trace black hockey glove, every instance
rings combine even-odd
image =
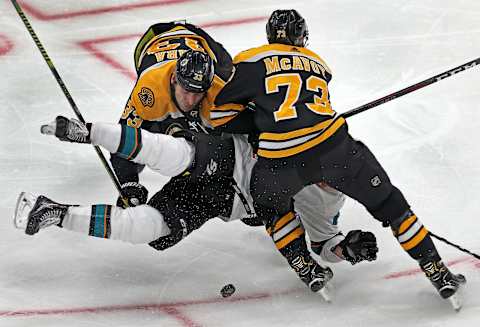
[[[75,119],[69,119],[65,117],[61,116],[57,116],[55,120],[52,123],[41,126],[41,133],[47,135],[55,135],[59,140],[63,141],[67,141],[75,143],[91,143],[90,139],[90,135],[91,123],[85,124]]]
[[[342,250],[342,254],[345,259],[353,265],[361,261],[365,260],[372,261],[377,259],[377,255],[378,249],[377,244],[377,240],[374,234],[370,232],[363,232],[360,230],[352,230],[346,235],[344,240],[337,244]]]
[[[148,199],[148,190],[142,185],[138,183],[134,182],[128,182],[121,186],[123,195],[128,201],[128,207],[134,207],[146,203]],[[125,209],[126,207],[121,196],[119,196],[116,205]]]
[[[370,232],[364,232],[360,230],[353,230],[346,235],[345,239],[341,241],[338,245],[342,250],[343,257],[353,265],[364,260],[372,261],[377,259],[377,255],[378,249],[376,239],[374,234]]]

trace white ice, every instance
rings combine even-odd
[[[347,200],[340,221],[345,231],[358,228],[371,230],[377,235],[380,251],[378,261],[354,266],[344,263],[334,265],[334,303],[327,304],[306,289],[276,251],[262,228],[250,228],[238,222],[229,223],[213,220],[175,247],[165,252],[157,252],[149,247],[93,238],[52,227],[30,238],[12,226],[12,214],[17,194],[22,191],[42,193],[64,203],[113,203],[116,198],[115,189],[91,147],[64,143],[40,135],[39,127],[59,114],[74,116],[68,103],[9,1],[2,1],[0,29],[0,158],[0,326],[368,326],[480,326],[480,261],[440,242],[436,242],[444,259],[454,271],[464,273],[468,279],[462,312],[456,314],[420,273],[402,274],[417,268],[416,263],[405,254],[387,229],[382,228],[360,205]],[[308,21],[310,33],[309,47],[325,59],[334,73],[330,96],[337,111],[343,112],[478,57],[480,53],[480,2],[476,0],[382,0],[238,1],[179,1],[163,6],[152,0],[80,1],[23,0],[27,15],[85,119],[89,121],[117,121],[133,84],[133,49],[137,37],[155,22],[184,18],[203,26],[233,54],[265,42],[265,17],[277,8],[296,8]],[[349,119],[351,133],[369,145],[428,229],[475,252],[480,253],[480,234],[478,221],[480,186],[480,121],[480,70],[476,67]],[[167,179],[147,171],[141,179],[154,193]],[[228,301],[219,296],[219,289],[226,283],[234,283],[238,291]],[[67,14],[118,6],[124,9],[80,15]],[[227,25],[209,24],[257,17],[250,23]],[[87,40],[98,51],[96,56],[78,44]]]

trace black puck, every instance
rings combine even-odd
[[[223,298],[229,297],[235,293],[236,289],[234,285],[232,284],[228,284],[224,286],[221,288],[220,292]]]

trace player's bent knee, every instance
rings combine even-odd
[[[161,213],[153,207],[146,205],[140,205],[140,206],[124,209],[117,207],[112,207],[111,220],[111,224],[112,230],[110,238],[120,240],[134,244],[146,244],[160,237],[170,234],[170,230],[165,222]]]
[[[374,218],[382,222],[384,226],[388,226],[392,222],[403,216],[410,207],[408,203],[399,189],[392,185],[392,189],[388,197],[384,198],[386,199],[380,203],[380,205],[375,208],[367,208]]]

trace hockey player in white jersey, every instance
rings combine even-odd
[[[27,234],[33,235],[43,228],[54,225],[92,236],[124,241],[135,244],[147,243],[157,249],[162,250],[174,245],[181,239],[199,227],[189,218],[196,213],[185,208],[186,204],[192,206],[191,197],[168,199],[168,191],[160,190],[147,204],[124,209],[116,206],[101,204],[89,206],[74,206],[57,203],[41,195],[37,196],[26,193],[19,194],[14,219],[17,228],[24,229]],[[146,165],[165,176],[176,176],[188,170],[187,179],[194,175],[196,179],[208,181],[214,174],[209,160],[202,158],[197,150],[205,140],[199,140],[200,134],[193,136],[197,140],[189,141],[185,138],[153,133],[116,124],[98,123],[84,125],[77,121],[59,117],[53,123],[42,127],[42,133],[56,135],[59,139],[79,143],[90,143],[101,146],[113,153],[121,153],[123,145],[135,139],[140,150],[129,160]],[[295,217],[285,225],[286,231],[292,228],[303,230],[303,225],[316,247],[312,247],[326,262],[336,262],[346,260],[353,264],[365,260],[375,260],[378,249],[373,233],[358,230],[350,231],[345,237],[341,234],[334,220],[344,202],[344,196],[336,191],[322,186],[314,185],[308,187],[295,198],[302,219]],[[217,207],[221,206],[224,213],[220,218],[229,221],[253,215],[251,197],[247,191],[251,170],[255,160],[252,154],[252,149],[244,136],[234,136],[233,140],[235,151],[233,175],[238,182],[239,193],[219,195],[208,194],[212,199],[211,205]],[[297,271],[300,278],[314,291],[319,291],[333,275],[330,268],[318,265],[319,269],[307,276],[302,275],[302,271]],[[211,146],[215,137],[208,136],[207,146]],[[247,195],[245,204],[239,195],[243,193]],[[196,191],[203,192],[206,188],[200,187]],[[190,195],[193,190],[185,190]]]

